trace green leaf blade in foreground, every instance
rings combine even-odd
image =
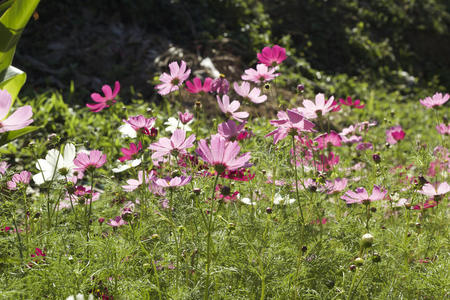
[[[26,80],[26,73],[10,65],[7,69],[0,73],[0,89],[7,90],[10,94],[12,98],[12,105],[15,99]]]

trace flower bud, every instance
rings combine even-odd
[[[381,256],[376,252],[374,252],[372,257],[372,261],[376,263],[380,262],[381,260]]]
[[[160,238],[159,235],[155,233],[156,234],[152,234],[151,238],[154,240],[158,240]]]
[[[354,261],[357,266],[362,266],[364,263],[364,259],[360,257],[357,257]]]
[[[379,154],[373,154],[372,157],[373,161],[377,164],[381,162],[381,158]]]
[[[367,233],[363,235],[361,239],[361,244],[363,248],[367,248],[372,246],[374,238],[370,233]]]
[[[298,84],[297,86],[297,90],[299,93],[303,93],[305,88],[303,84]]]
[[[356,269],[356,265],[352,265],[354,264],[350,265],[349,270],[350,268],[350,271],[354,272]]]
[[[273,210],[272,209],[271,207],[267,207],[266,209],[266,213],[269,214],[271,214]]]

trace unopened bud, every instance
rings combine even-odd
[[[363,248],[367,248],[372,246],[374,239],[373,235],[369,233],[367,233],[363,235],[361,239],[361,244]]]

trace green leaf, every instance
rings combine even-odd
[[[0,141],[0,147],[12,141],[17,138],[29,133],[33,132],[41,128],[42,127],[36,126],[28,126],[24,128],[19,130],[11,131],[5,133],[1,136]]]
[[[26,73],[10,65],[7,69],[0,73],[0,89],[4,90],[6,89],[11,95],[13,103],[19,92],[21,88],[24,84],[26,80]]]
[[[0,18],[0,73],[11,65],[17,43],[28,21],[37,7],[39,0],[15,0]]]

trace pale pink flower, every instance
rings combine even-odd
[[[154,125],[156,120],[156,117],[149,118],[145,118],[142,114],[137,116],[133,116],[128,118],[128,120],[123,119],[123,123],[124,122],[129,125],[137,132],[141,132],[147,135],[150,135],[150,132]]]
[[[356,146],[356,150],[360,151],[369,150],[367,149],[373,150],[373,146],[372,143],[364,142],[365,143],[361,143]]]
[[[260,95],[261,91],[259,88],[253,88],[250,92],[250,83],[245,81],[243,82],[242,82],[240,86],[239,86],[237,82],[234,83],[234,88],[235,92],[246,100],[250,101],[256,104],[259,104],[264,102],[268,99],[266,95]]]
[[[275,67],[280,64],[287,58],[286,53],[286,49],[281,47],[275,44],[272,48],[268,47],[264,47],[261,53],[257,53],[258,62],[259,62],[269,67]]]
[[[192,177],[190,176],[186,177],[184,176],[180,176],[182,177],[177,177],[165,179],[158,179],[154,182],[159,186],[165,188],[171,188],[176,187],[183,186],[187,184],[191,181]]]
[[[346,194],[341,197],[341,199],[346,200],[347,205],[348,204],[357,203],[367,204],[373,201],[381,200],[386,196],[387,192],[384,188],[383,191],[380,186],[374,185],[372,192],[372,195],[369,196],[367,191],[365,188],[361,187],[357,188],[354,192],[350,190],[345,193]]]
[[[125,161],[134,159],[134,156],[136,156],[142,148],[142,144],[140,140],[138,144],[138,145],[131,143],[129,148],[121,148],[121,152],[125,155],[121,157],[120,156],[119,161],[123,162]]]
[[[186,125],[187,124],[193,119],[194,115],[188,111],[185,111],[185,113],[178,112],[178,115],[181,122]]]
[[[83,172],[90,168],[99,168],[105,164],[107,156],[100,151],[98,150],[90,150],[89,154],[82,152],[80,152],[74,160],[74,164],[79,168],[75,168],[75,170]]]
[[[387,130],[386,131],[386,142],[392,145],[396,144],[399,141],[404,139],[405,135],[405,133],[400,125],[399,125],[392,127]]]
[[[0,174],[4,174],[3,175],[7,172],[6,171],[10,165],[4,161],[3,161],[1,162],[0,163]]]
[[[314,139],[314,141],[318,143],[318,144],[317,148],[322,149],[328,148],[328,144],[329,144],[333,146],[340,147],[342,144],[342,138],[334,131],[329,132],[331,133],[326,133],[319,136]]]
[[[304,131],[308,132],[312,132],[315,125],[311,122],[303,117],[298,111],[293,110],[279,111],[277,114],[278,120],[271,120],[270,123],[274,126],[279,127],[265,136],[266,137],[274,135],[274,144],[283,139],[287,137],[288,134],[292,134],[297,135]]]
[[[331,194],[339,192],[345,189],[348,183],[348,179],[346,178],[337,178],[333,181],[326,181],[325,188],[328,194]]]
[[[135,190],[136,189],[142,184],[145,182],[147,184],[151,181],[152,181],[156,178],[155,171],[153,170],[148,173],[141,170],[141,171],[138,172],[138,179],[131,179],[127,180],[127,185],[123,185],[122,187],[126,192],[130,192]]]
[[[420,103],[429,109],[434,107],[436,106],[440,106],[444,104],[449,100],[450,96],[449,94],[445,94],[443,97],[442,93],[436,93],[431,97],[426,97],[424,100],[420,99]]]
[[[114,227],[118,227],[129,224],[124,220],[123,220],[121,216],[117,216],[113,219],[110,219],[108,223],[107,221],[107,225]]]
[[[440,124],[436,126],[436,130],[437,130],[439,134],[443,135],[448,134],[446,135],[450,135],[450,125],[447,125],[443,123]]]
[[[85,105],[93,112],[99,112],[105,108],[112,106],[116,101],[114,98],[117,96],[120,90],[120,84],[117,80],[114,87],[114,91],[112,91],[111,87],[108,85],[103,85],[102,90],[104,94],[104,96],[102,96],[98,93],[93,93],[91,94],[91,98],[95,103],[93,104],[89,103]]]
[[[228,140],[234,140],[242,133],[244,128],[246,124],[246,122],[240,123],[238,126],[233,120],[229,120],[225,122],[218,125],[218,133],[222,136],[226,138]]]
[[[320,93],[315,96],[315,102],[310,100],[306,99],[302,101],[303,107],[296,108],[304,117],[310,119],[316,119],[319,115],[323,116],[334,109],[336,104],[334,101],[334,97],[332,96],[326,101],[324,94]]]
[[[186,84],[187,88],[186,89],[191,93],[200,93],[202,92],[207,93],[211,91],[211,84],[213,80],[212,78],[206,77],[203,86],[200,78],[196,77],[192,81],[187,81]]]
[[[12,190],[16,190],[17,188],[17,184],[21,183],[25,184],[29,184],[31,177],[31,173],[27,171],[22,171],[22,172],[15,174],[12,176],[12,180],[7,182],[7,185],[8,189]]]
[[[243,122],[243,119],[247,118],[249,116],[248,112],[237,112],[240,106],[240,102],[236,100],[235,100],[230,103],[230,101],[228,95],[223,95],[221,100],[220,96],[217,96],[217,100],[219,107],[223,113],[227,115],[240,122]]]
[[[449,192],[450,190],[450,186],[447,182],[443,182],[439,184],[436,184],[436,186],[431,185],[433,184],[428,183],[423,186],[422,190],[418,191],[418,192],[427,196],[432,197],[443,195]]]
[[[6,118],[11,108],[12,104],[12,100],[11,96],[7,90],[0,90],[0,133],[17,130],[24,128],[33,122],[33,119],[30,119],[33,115],[31,106],[27,105],[19,108],[7,118]]]
[[[241,76],[242,79],[248,81],[253,81],[251,82],[258,83],[267,82],[272,80],[279,76],[279,73],[275,73],[276,69],[277,68],[270,68],[270,69],[265,65],[263,64],[259,64],[256,66],[256,70],[251,68],[245,70],[245,74]]]
[[[230,142],[220,135],[216,134],[211,137],[211,144],[209,147],[205,139],[200,140],[196,152],[203,160],[213,166],[214,166],[215,170],[220,174],[227,170],[233,171],[242,167],[248,166],[248,162],[251,157],[250,152],[245,153],[239,157],[237,157],[240,150],[240,146],[239,146],[237,141]]]
[[[162,83],[156,86],[160,95],[166,95],[174,91],[178,90],[183,83],[189,76],[191,71],[190,69],[186,70],[187,67],[185,61],[181,61],[180,67],[177,62],[173,62],[169,63],[170,75],[167,73],[163,73],[159,78]]]
[[[70,194],[66,193],[64,200],[61,201],[58,207],[61,211],[61,209],[70,208],[74,205],[80,204],[79,203],[79,202],[82,198],[84,200],[84,204],[86,205],[90,204],[91,200],[93,202],[99,200],[100,196],[100,193],[94,191],[92,194],[91,190],[83,186],[76,186],[76,188],[74,194]],[[88,197],[84,197],[88,195],[90,196]]]
[[[165,137],[161,138],[158,142],[154,143],[149,146],[149,149],[156,151],[152,155],[152,159],[158,159],[164,156],[171,154],[178,157],[178,154],[185,154],[187,149],[193,146],[193,143],[195,139],[195,135],[192,135],[186,138],[186,132],[181,129],[176,129],[173,134],[171,138],[169,139]]]

